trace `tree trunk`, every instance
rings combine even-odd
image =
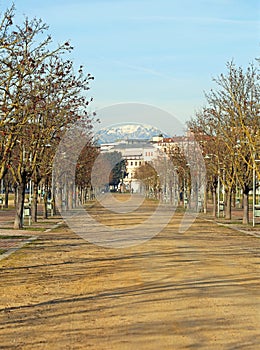
[[[45,191],[43,201],[44,199],[43,208],[43,218],[46,219],[48,218],[48,214],[47,205],[48,195],[47,191]]]
[[[236,191],[232,191],[232,207],[235,208],[236,206]]]
[[[9,186],[7,186],[9,185],[5,186],[5,195],[4,204],[4,208],[8,208],[9,204]]]
[[[206,215],[207,212],[207,207],[208,195],[207,186],[204,191],[205,191],[204,194],[203,210]]]
[[[227,220],[231,220],[232,216],[231,206],[232,202],[232,192],[233,191],[229,190],[226,192],[226,196],[225,211],[225,217]]]
[[[62,207],[63,203],[62,202],[62,189],[58,186],[55,193],[56,193],[55,199],[56,203],[56,207],[59,211],[60,212],[61,212],[63,208]]]
[[[23,222],[24,204],[25,196],[26,182],[26,178],[27,177],[23,176],[22,183],[17,186],[17,195],[16,210],[14,224],[14,229],[19,229],[23,228]]]
[[[217,217],[217,199],[216,188],[213,188],[212,192],[213,204],[213,216],[216,217]]]
[[[173,194],[172,189],[173,191],[171,180],[170,183],[170,204],[173,204]],[[174,206],[175,204],[175,199],[176,201],[175,196],[175,192],[174,195]]]
[[[18,195],[17,192],[18,192],[17,188],[17,184],[15,184],[14,187],[14,204],[15,208],[17,204],[17,199]]]
[[[56,215],[57,213],[56,206],[56,202],[55,195],[53,195],[52,199],[53,211],[53,215]]]
[[[67,206],[68,210],[71,210],[73,207],[73,184],[69,183],[68,184],[68,188],[67,192],[68,190],[67,202]]]
[[[32,222],[37,222],[38,206],[38,184],[34,184],[33,189],[32,207],[31,209],[32,211]]]
[[[243,224],[249,224],[249,200],[248,193],[249,193],[247,190],[243,192]]]

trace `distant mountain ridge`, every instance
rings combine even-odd
[[[96,132],[95,137],[99,144],[106,143],[112,143],[121,140],[133,139],[137,139],[148,140],[155,136],[163,135],[163,137],[167,137],[167,135],[157,128],[147,124],[125,123],[123,124],[119,124],[113,125],[109,127],[103,128]]]

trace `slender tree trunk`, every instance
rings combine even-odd
[[[69,197],[69,187],[67,183],[66,182],[66,186],[63,187],[65,187],[64,190],[64,210],[67,211],[68,209],[69,199],[68,201]]]
[[[210,203],[213,204],[213,190],[211,187],[210,192]]]
[[[173,196],[172,189],[173,191],[172,186],[171,180],[169,186],[170,184],[170,204],[173,204],[173,197],[174,197],[174,204],[175,206],[175,199],[176,201],[175,197],[175,193],[174,192],[174,196]]]
[[[17,204],[17,198],[18,196],[17,191],[18,193],[17,184],[15,184],[14,187],[14,204],[15,208]]]
[[[16,210],[14,224],[14,229],[19,229],[23,228],[23,220],[24,206],[25,196],[26,180],[26,176],[24,175],[22,179],[22,183],[17,186],[17,195]]]
[[[79,186],[78,188],[76,200],[76,206],[79,206],[80,204],[81,190],[81,189]]]
[[[213,216],[216,217],[217,217],[217,199],[216,188],[213,188],[212,192],[213,204]]]
[[[74,184],[68,183],[68,187],[67,194],[68,195],[67,200],[67,206],[68,210],[71,210],[73,207],[73,185]]]
[[[32,209],[32,222],[37,222],[38,206],[38,184],[34,184],[33,189],[33,193],[32,206],[31,211]]]
[[[234,189],[232,192],[232,207],[235,208],[236,206],[236,192]]]
[[[247,190],[243,192],[243,224],[249,224],[249,199],[248,195],[249,191],[248,192]]]
[[[55,190],[53,196],[54,214],[56,215],[57,213],[62,211],[62,191],[58,183],[57,186],[56,185]]]
[[[4,204],[4,208],[8,208],[9,204],[9,188],[8,183],[5,187],[5,195]]]
[[[231,204],[232,202],[232,192],[233,191],[229,190],[226,192],[226,196],[225,211],[225,218],[229,220],[231,220],[232,216]]]
[[[47,203],[47,199],[48,195],[47,191],[45,191],[44,196],[43,215],[44,219],[47,219],[48,217]]]
[[[53,195],[52,199],[53,211],[53,215],[56,215],[57,213],[56,206],[56,202],[55,195]]]
[[[79,187],[78,190],[78,200],[77,198],[78,202],[78,205],[81,205],[82,203],[82,187]]]
[[[81,199],[80,197],[81,203],[82,205],[86,203],[86,199],[88,191],[88,189],[89,188],[85,187],[81,189]]]
[[[206,215],[207,211],[207,207],[208,195],[207,186],[204,191],[205,191],[204,194],[204,199],[203,199],[204,201],[203,206],[203,210]]]

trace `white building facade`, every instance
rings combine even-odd
[[[135,178],[135,173],[136,169],[145,164],[150,162],[157,157],[158,152],[158,148],[153,143],[148,140],[130,139],[107,144],[101,144],[100,151],[101,149],[101,153],[112,152],[120,152],[123,158],[126,162],[126,171],[127,175],[124,179],[124,184],[126,189],[135,193],[140,192],[140,181]]]

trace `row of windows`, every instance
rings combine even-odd
[[[145,156],[153,156],[153,152],[145,152]]]
[[[141,166],[142,165],[142,161],[128,161],[127,160],[126,165],[131,166]]]
[[[136,166],[141,166],[142,164],[142,162],[140,161],[130,161],[132,162],[127,162],[127,165]]]

